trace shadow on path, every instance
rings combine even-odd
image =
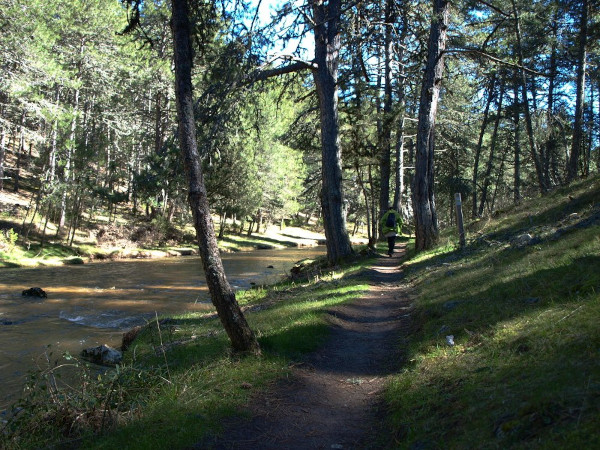
[[[392,257],[380,257],[368,272],[370,289],[362,298],[328,311],[332,329],[331,335],[322,348],[306,357],[302,363],[295,366],[289,379],[279,382],[268,392],[254,399],[249,406],[250,419],[234,418],[226,424],[222,437],[197,444],[194,448],[210,449],[352,449],[377,448],[377,444],[371,438],[377,433],[380,396],[387,375],[398,371],[400,364],[398,340],[409,319],[410,298],[400,285],[399,259],[403,254],[403,250]]]

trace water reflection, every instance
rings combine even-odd
[[[68,350],[76,355],[84,348],[104,343],[118,347],[124,330],[143,323],[156,314],[165,315],[189,311],[204,311],[212,309],[199,258],[195,257],[165,259],[106,262],[75,266],[28,269],[3,269],[0,273],[0,376],[3,382],[0,386],[0,410],[5,408],[8,402],[21,387],[26,371],[33,366],[32,361],[51,345],[56,355]],[[324,247],[305,249],[267,250],[223,255],[223,263],[230,282],[236,289],[246,289],[255,284],[269,284],[285,276],[296,261],[325,253]],[[38,285],[48,293],[47,300],[21,296],[22,290]]]

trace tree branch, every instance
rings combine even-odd
[[[289,73],[297,72],[308,69],[313,71],[317,69],[317,65],[313,62],[301,61],[296,61],[296,62],[280,67],[269,69],[259,69],[250,74],[247,78],[244,84],[251,84],[257,81],[263,81],[270,78]]]
[[[477,49],[470,49],[467,48],[463,49],[449,49],[444,52],[447,53],[462,53],[473,56],[484,57],[492,61],[503,65],[521,70],[533,75],[541,76],[547,78],[551,77],[548,74],[541,72],[536,71],[527,67],[514,63],[509,62],[498,58],[482,51]]]
[[[506,13],[497,7],[484,0],[478,0],[478,2],[486,6],[487,6],[498,13],[508,18],[510,18],[512,14]]]

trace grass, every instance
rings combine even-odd
[[[325,310],[356,298],[369,288],[361,270],[372,262],[369,258],[357,260],[332,272],[322,272],[308,280],[290,281],[273,286],[237,293],[238,301],[247,311],[246,318],[258,337],[263,353],[262,357],[230,355],[228,340],[217,318],[211,313],[191,313],[171,318],[158,327],[156,322],[149,324],[127,352],[123,366],[104,374],[93,374],[81,364],[83,387],[75,390],[63,389],[60,394],[53,394],[50,372],[32,374],[36,381],[28,397],[21,401],[22,410],[0,438],[2,448],[32,448],[76,442],[79,448],[104,449],[120,448],[137,449],[159,449],[186,448],[219,432],[223,418],[240,413],[250,396],[290,373],[288,368],[304,354],[317,348],[327,337],[329,328],[325,318]],[[61,360],[53,364],[60,367],[65,362]]]
[[[418,255],[404,264],[408,280],[419,292],[415,301],[413,330],[405,350],[407,362],[404,371],[393,378],[385,395],[390,409],[389,425],[393,431],[386,444],[393,448],[594,448],[600,446],[600,339],[598,320],[600,312],[600,179],[578,182],[570,191],[561,190],[484,223],[478,222],[473,228],[480,232],[463,252],[451,246]],[[515,245],[513,238],[524,233],[532,234],[533,239],[528,246]],[[449,346],[447,336],[453,336],[454,346]]]

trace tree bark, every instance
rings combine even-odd
[[[445,0],[433,0],[433,17],[429,35],[427,65],[421,91],[418,120],[417,143],[415,169],[415,176],[413,182],[413,203],[416,237],[415,246],[416,252],[432,248],[438,240],[439,232],[435,205],[434,184],[434,135],[435,121],[444,65],[444,54],[449,16],[449,2]]]
[[[26,111],[24,110],[21,116],[20,130],[19,135],[19,143],[16,150],[16,168],[14,180],[13,191],[15,192],[19,192],[20,186],[20,181],[21,175],[20,171],[22,158],[25,151],[24,137],[25,127]]]
[[[4,190],[4,171],[5,153],[6,133],[6,129],[3,125],[0,132],[1,133],[0,140],[0,191]]]
[[[313,0],[312,4],[315,24],[314,32],[315,40],[315,62],[318,67],[312,71],[319,99],[322,149],[322,185],[321,198],[327,250],[327,258],[332,265],[354,253],[349,238],[346,228],[345,216],[343,212],[343,198],[341,152],[339,133],[338,102],[337,82],[340,45],[339,23],[340,19],[340,0],[329,0],[326,7],[323,0]]]
[[[521,185],[520,175],[521,167],[520,156],[521,158],[520,129],[520,115],[518,107],[517,109],[518,101],[518,86],[516,81],[513,87],[513,100],[514,134],[514,165],[513,188],[513,199],[515,204],[519,204],[521,200],[521,193],[520,189]]]
[[[588,0],[583,0],[581,8],[580,30],[578,54],[576,103],[571,152],[567,169],[567,183],[573,180],[577,177],[579,164],[583,143],[584,104],[585,86],[586,55],[587,35],[588,5]]]
[[[234,351],[260,353],[260,347],[236,300],[234,292],[226,278],[219,252],[212,219],[210,212],[196,140],[196,133],[193,109],[192,81],[191,76],[193,60],[190,24],[188,0],[172,0],[172,30],[174,45],[175,79],[176,98],[179,123],[179,137],[183,160],[189,186],[188,198],[192,210],[201,258],[211,298],[223,326],[229,337]]]
[[[365,204],[368,245],[370,248],[374,249],[376,245],[376,237],[372,234],[377,231],[377,227],[371,227],[372,221],[370,206],[370,200],[368,191],[365,185],[359,164],[358,159],[355,162],[355,168],[357,176],[358,183],[364,198]]]
[[[558,125],[555,118],[554,112],[555,94],[558,69],[558,46],[560,39],[558,34],[559,30],[559,20],[561,20],[561,14],[558,8],[554,14],[551,26],[552,34],[552,44],[549,62],[548,92],[547,97],[547,104],[546,119],[549,130],[548,136],[544,145],[546,157],[551,171],[548,175],[553,184],[562,184],[562,176],[558,168],[558,142],[559,138],[557,130]]]
[[[405,191],[404,162],[405,125],[406,113],[405,109],[406,99],[406,83],[407,79],[405,71],[404,57],[406,53],[406,46],[405,44],[408,32],[409,22],[407,15],[407,6],[401,6],[401,32],[396,42],[397,46],[395,51],[400,68],[400,72],[397,78],[397,107],[403,115],[402,119],[398,121],[397,126],[396,146],[395,147],[396,152],[395,167],[395,175],[394,198],[393,204],[396,210],[402,214],[404,206],[404,200],[403,196]]]
[[[67,202],[67,192],[66,185],[72,182],[73,174],[72,169],[73,163],[73,159],[76,148],[75,142],[77,126],[77,121],[79,110],[80,89],[76,89],[74,94],[73,117],[71,121],[71,125],[68,144],[63,176],[65,187],[63,190],[61,197],[61,202],[60,213],[56,235],[59,235],[66,222]],[[83,53],[83,42],[81,45],[80,55]]]

